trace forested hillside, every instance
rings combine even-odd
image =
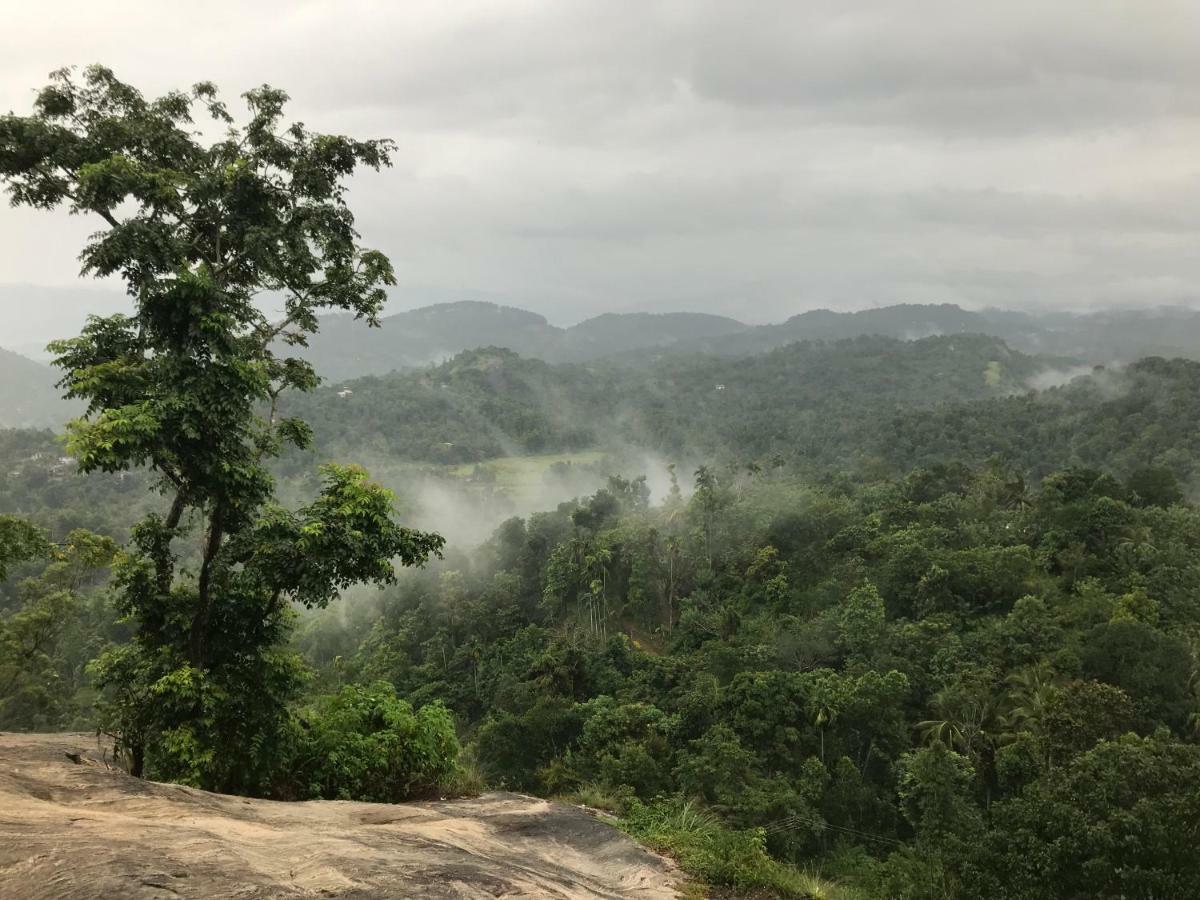
[[[610,808],[639,839],[674,853],[702,880],[787,896],[920,898],[1186,896],[1200,887],[1188,832],[1163,823],[1196,820],[1200,662],[1200,519],[1185,499],[1200,451],[1200,363],[1155,359],[1079,376],[1055,388],[1031,387],[1075,374],[1069,361],[1026,356],[989,337],[946,336],[909,341],[881,338],[798,344],[750,357],[675,355],[645,366],[553,365],[495,348],[465,353],[439,366],[322,389],[281,409],[313,423],[318,458],[331,454],[440,467],[555,450],[603,449],[598,467],[636,446],[672,466],[670,489],[653,497],[642,479],[613,477],[601,491],[501,525],[481,548],[451,542],[444,559],[373,597],[356,595],[301,619],[291,643],[312,673],[309,747],[334,740],[350,709],[389,708],[398,693],[418,709],[449,710],[476,781]],[[0,710],[0,728],[80,728],[94,722],[93,658],[130,638],[103,584],[114,546],[78,527],[124,537],[136,511],[157,507],[140,474],[77,476],[50,432],[2,431],[0,510],[27,514],[72,548],[62,561],[0,587],[5,619],[0,664],[11,686]],[[311,460],[293,453],[274,467],[283,494],[303,498]],[[37,654],[20,649],[37,634]]]
[[[1000,433],[1020,423],[1048,448],[1088,418],[1098,429],[1081,448],[1111,456],[1122,477],[1078,466],[1035,477],[1012,465],[931,465],[896,479],[801,478],[789,465],[704,467],[653,504],[642,481],[616,478],[595,495],[504,524],[479,551],[452,545],[445,560],[372,598],[358,597],[303,619],[294,637],[320,696],[345,698],[320,714],[339,717],[383,703],[393,689],[421,709],[449,708],[480,780],[493,785],[570,798],[616,811],[636,836],[676,854],[706,881],[804,897],[813,888],[850,898],[939,897],[1188,896],[1200,887],[1190,832],[1171,823],[1195,821],[1200,668],[1200,521],[1169,469],[1152,466],[1169,408],[1185,394],[1196,365],[1147,361],[1128,373],[1123,397],[1089,382],[1043,394],[911,412],[912,432],[958,434],[955,417],[997,416],[987,430]],[[71,555],[9,594],[2,664],[12,686],[1,711],[5,729],[86,727],[92,714],[87,662],[102,646],[127,639],[101,586],[108,547],[77,533]],[[35,632],[44,643],[34,657],[18,649]],[[1051,428],[1075,400],[1078,419]],[[41,445],[8,438],[21,454]],[[335,740],[323,723],[312,740]]]
[[[710,460],[791,465],[814,473],[900,474],[913,467],[951,459],[980,464],[996,456],[1035,476],[1072,464],[1105,466],[1124,473],[1146,462],[1168,467],[1184,480],[1192,476],[1198,443],[1200,364],[1182,360],[1148,359],[1123,368],[1089,370],[1058,360],[1025,356],[994,339],[968,335],[907,341],[879,338],[797,344],[752,357],[670,356],[646,367],[551,365],[500,350],[475,351],[428,370],[348,382],[349,396],[325,389],[298,399],[291,409],[317,423],[316,455],[382,456],[438,463],[463,463],[516,454],[596,448],[647,450],[684,464]],[[1032,385],[1058,381],[1062,385],[1037,391]]]
[[[948,467],[917,470],[901,480],[849,489],[813,486],[784,475],[701,469],[688,502],[675,493],[653,508],[639,483],[616,480],[596,495],[545,514],[506,523],[479,555],[458,554],[386,594],[307,621],[297,638],[325,686],[384,680],[419,702],[442,701],[457,714],[486,778],[521,790],[572,796],[624,812],[636,832],[683,852],[712,880],[769,884],[787,894],[798,881],[765,865],[737,874],[758,840],[776,858],[810,864],[865,897],[1188,897],[1200,888],[1191,824],[1197,820],[1200,617],[1200,517],[1180,500],[1169,474],[1143,469],[1124,482],[1092,469],[1054,472],[1034,488],[1009,469]],[[746,832],[717,837],[716,821]]]
[[[631,444],[669,454],[728,454],[751,458],[770,452],[809,453],[802,442],[842,453],[847,433],[899,411],[1007,395],[1028,390],[1028,380],[1055,363],[1014,352],[995,339],[967,336],[910,342],[866,337],[847,342],[794,344],[762,355],[733,359],[708,355],[668,356],[645,368],[596,361],[589,365],[553,365],[495,348],[469,352],[431,369],[353,381],[292,400],[288,409],[320,421],[318,444],[322,451],[358,448],[431,461],[470,461],[511,453]]]
[[[1200,441],[1200,363],[1149,359],[1121,369],[1097,369],[1081,376],[1059,361],[1020,354],[991,338],[960,336],[907,341],[878,338],[799,344],[749,358],[673,355],[648,366],[552,365],[497,349],[473,351],[426,370],[358,380],[289,399],[280,412],[301,415],[314,427],[313,449],[288,453],[272,467],[288,496],[299,500],[312,490],[311,471],[326,458],[339,457],[370,465],[404,495],[416,469],[453,486],[467,482],[503,492],[505,486],[481,482],[473,465],[561,458],[560,469],[585,452],[592,460],[586,484],[618,471],[626,477],[648,472],[658,484],[669,462],[687,472],[702,464],[731,464],[858,481],[901,476],[913,468],[953,460],[975,465],[998,460],[1032,480],[1072,464],[1100,467],[1123,476],[1144,465],[1164,466],[1184,485],[1192,484]],[[0,431],[0,496],[6,510],[28,514],[62,534],[69,519],[124,535],[145,482],[138,474],[78,476],[50,432]],[[553,502],[571,496],[560,489],[538,492]],[[1037,390],[1030,385],[1072,377],[1065,385]]]
[[[644,481],[614,476],[600,492],[504,523],[480,549],[452,541],[443,560],[374,596],[356,594],[300,619],[290,641],[313,678],[298,716],[311,730],[293,752],[330,752],[376,708],[409,722],[397,695],[427,713],[431,738],[455,723],[470,780],[609,808],[643,841],[671,852],[705,882],[789,897],[922,898],[1189,896],[1200,888],[1190,832],[1169,823],[1198,821],[1200,682],[1200,517],[1186,501],[1198,454],[1200,363],[1153,358],[1034,391],[1060,361],[1024,356],[992,338],[954,336],[905,341],[876,338],[795,345],[753,357],[674,356],[649,366],[552,365],[499,350],[473,351],[425,371],[354,381],[347,397],[325,388],[285,407],[312,422],[319,459],[332,453],[437,466],[572,447],[618,450],[639,445],[673,467],[671,488],[652,497]],[[139,474],[77,476],[49,432],[3,431],[0,511],[26,513],[72,549],[43,570],[29,564],[1,588],[0,672],[10,686],[0,709],[0,729],[83,728],[95,721],[94,658],[130,639],[104,577],[115,546],[76,527],[124,536],[135,512],[161,506]],[[274,467],[282,494],[304,500],[310,459],[293,453]],[[288,796],[317,796],[343,774],[317,767],[272,789]]]

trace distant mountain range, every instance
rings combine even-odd
[[[132,311],[131,299],[121,290],[107,287],[102,283],[80,282],[76,287],[47,286],[0,282],[0,347],[39,360],[47,359],[46,344],[52,340],[71,337],[80,331],[89,315],[106,315]]]
[[[801,341],[833,341],[869,335],[909,340],[942,335],[979,334],[1001,339],[1015,350],[1082,364],[1107,364],[1154,356],[1200,359],[1200,309],[1167,308],[1074,314],[1060,313],[1035,314],[1002,310],[969,311],[954,305],[898,305],[845,313],[823,310],[808,311],[776,324],[752,326],[727,317],[696,313],[607,313],[566,328],[554,326],[541,315],[515,307],[474,299],[432,305],[382,318],[380,328],[373,329],[347,315],[326,315],[305,353],[328,383],[439,364],[466,350],[496,346],[551,363],[586,362],[610,357],[623,365],[642,365],[670,356],[693,353],[731,357],[754,355]],[[55,373],[46,366],[8,351],[0,354],[0,425],[58,426],[77,410],[58,399]]]
[[[967,311],[955,305],[899,305],[846,313],[823,310],[806,311],[781,323],[753,327],[727,317],[693,313],[601,315],[568,328],[558,328],[536,313],[488,302],[466,301],[439,304],[382,318],[380,328],[370,330],[348,316],[326,316],[307,353],[321,374],[332,381],[439,363],[464,350],[485,346],[502,347],[550,362],[578,362],[623,355],[631,363],[672,354],[692,352],[739,356],[759,353],[802,340],[838,340],[868,335],[914,340],[931,336],[976,333],[1000,338],[1023,352],[1072,358],[1085,363],[1127,362],[1148,356],[1200,358],[1200,311],[1180,308],[1074,314],[1054,313],[1041,315],[1001,310]]]
[[[79,414],[80,405],[62,399],[60,390],[55,386],[59,376],[52,368],[0,347],[0,427],[32,427],[61,429],[66,421]]]
[[[683,313],[656,314],[642,313],[600,315],[569,328],[555,327],[540,315],[522,309],[479,301],[461,301],[430,306],[382,318],[380,328],[368,330],[363,323],[346,314],[322,317],[320,333],[311,339],[307,356],[327,380],[338,380],[439,363],[465,350],[489,346],[504,347],[525,356],[553,362],[585,361],[621,353],[689,346],[747,331],[747,325],[730,318],[705,314]]]

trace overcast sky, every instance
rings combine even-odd
[[[294,115],[315,129],[398,141],[394,169],[355,181],[352,199],[366,242],[390,254],[401,277],[394,310],[457,296],[491,295],[567,324],[601,311],[702,309],[760,323],[819,306],[847,309],[897,302],[944,302],[1026,308],[1154,305],[1197,302],[1200,277],[1200,3],[1195,0],[940,2],[759,2],[755,0],[596,2],[383,2],[103,2],[6,3],[0,51],[0,109],[24,112],[51,68],[101,61],[150,94],[211,79],[230,97],[266,81],[292,94]],[[0,212],[0,283],[72,285],[87,220],[5,207]],[[15,304],[0,305],[11,329]]]

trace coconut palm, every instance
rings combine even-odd
[[[1040,736],[1045,713],[1051,699],[1057,691],[1063,680],[1045,660],[1010,674],[1006,679],[1007,687],[1005,709],[1002,720],[1008,731],[1007,738],[1024,731],[1036,736]]]

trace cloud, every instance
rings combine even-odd
[[[941,134],[969,136],[1111,126],[1171,112],[1194,114],[1198,105],[1191,87],[1200,73],[1200,61],[1195,53],[1200,14],[1194,4],[1175,2],[1149,4],[1080,2],[980,4],[922,0],[911,3],[822,3],[754,4],[740,16],[705,21],[696,70],[699,91],[735,105],[765,106]]]
[[[949,0],[731,3],[713,0],[443,2],[439,0],[211,3],[51,0],[12,11],[6,31],[19,36],[0,63],[0,108],[23,110],[50,68],[100,59],[151,93],[212,78],[230,95],[267,80],[289,90],[295,115],[317,129],[397,139],[395,169],[357,178],[351,195],[366,240],[392,255],[402,281],[394,306],[406,307],[404,283],[445,291],[488,291],[565,324],[608,309],[696,309],[758,320],[779,319],[812,305],[852,308],[909,300],[1018,307],[1156,304],[1197,300],[1200,176],[1200,7],[1189,0],[1158,0],[1149,4],[1087,0],[966,4]],[[86,223],[39,212],[4,210],[0,212],[0,281],[69,284]]]

